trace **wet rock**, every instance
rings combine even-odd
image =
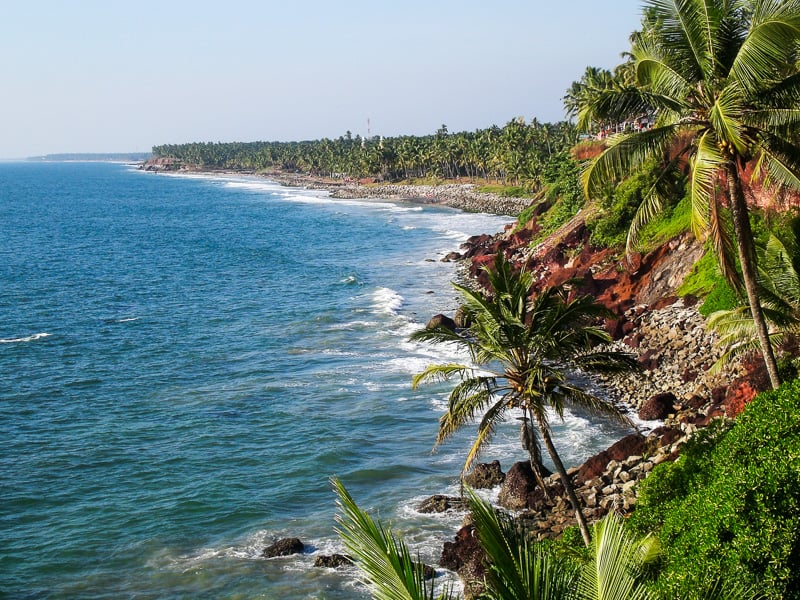
[[[445,542],[439,564],[442,567],[457,572],[465,586],[465,591],[471,598],[482,592],[482,582],[486,573],[485,562],[485,554],[478,540],[477,533],[473,525],[468,525],[459,529],[453,542]]]
[[[501,506],[513,510],[519,510],[528,507],[528,496],[536,487],[537,483],[529,461],[521,461],[514,464],[506,475],[499,496],[498,501]]]
[[[298,538],[285,538],[277,541],[273,544],[265,548],[262,555],[267,558],[271,558],[303,553],[305,546]]]
[[[430,319],[426,325],[426,329],[432,329],[439,328],[443,327],[452,331],[455,331],[456,327],[455,321],[451,318],[445,315],[441,314],[437,314]]]
[[[495,487],[503,483],[506,476],[501,470],[501,466],[498,460],[495,460],[490,463],[482,463],[477,465],[465,478],[466,484],[475,489],[487,489]]]
[[[466,502],[460,498],[442,495],[434,495],[420,503],[417,508],[418,511],[425,514],[439,513],[443,513],[449,510],[466,510]]]
[[[335,553],[331,555],[322,555],[315,558],[314,567],[332,568],[336,568],[353,564],[352,559],[348,556],[341,554]]]

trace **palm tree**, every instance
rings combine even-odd
[[[485,598],[493,600],[646,600],[650,598],[642,580],[642,569],[661,555],[657,540],[651,536],[636,538],[625,531],[622,519],[612,513],[594,526],[594,540],[589,559],[584,562],[557,555],[533,543],[528,533],[511,517],[495,510],[469,490],[469,503],[480,543],[487,555],[488,563]],[[341,482],[333,478],[333,485],[338,497],[337,531],[361,573],[374,598],[381,600],[430,600],[435,597],[433,584],[425,582],[420,565],[411,559],[411,554],[404,542],[358,507]],[[441,599],[456,597],[447,588],[437,597]]]
[[[631,355],[619,352],[591,349],[596,344],[610,341],[608,334],[600,327],[591,324],[593,319],[607,314],[606,309],[587,296],[569,300],[565,287],[544,289],[530,302],[534,279],[527,270],[516,272],[502,254],[498,252],[493,270],[486,268],[493,295],[488,296],[459,285],[454,285],[463,298],[470,328],[463,332],[455,332],[443,327],[424,329],[412,335],[412,340],[454,344],[468,352],[476,367],[460,364],[434,364],[413,378],[413,388],[427,381],[448,380],[456,376],[460,381],[450,393],[448,409],[440,419],[437,446],[465,425],[480,417],[476,438],[466,458],[462,476],[468,471],[491,438],[496,427],[512,409],[522,410],[522,437],[528,450],[532,468],[536,472],[540,463],[536,455],[531,422],[542,439],[575,512],[585,543],[590,544],[590,533],[573,486],[553,442],[548,407],[562,420],[567,404],[577,405],[608,415],[625,423],[631,423],[611,402],[585,391],[568,380],[566,369],[570,366],[592,371],[608,372],[634,369],[635,363]]]
[[[758,287],[764,315],[769,326],[771,343],[777,347],[800,335],[800,219],[795,219],[785,231],[772,231],[766,244],[756,249],[758,257]],[[758,349],[759,344],[754,322],[749,306],[745,305],[728,310],[719,311],[709,316],[709,326],[721,333],[720,343],[728,349],[713,368],[718,369],[733,357],[742,353]]]
[[[800,73],[797,60],[800,43],[800,0],[647,0],[643,31],[633,36],[630,57],[635,78],[634,85],[613,87],[593,95],[579,113],[579,122],[605,115],[628,116],[650,111],[657,115],[656,125],[648,131],[613,137],[606,150],[588,165],[584,180],[587,196],[597,194],[608,181],[618,180],[653,157],[674,164],[685,159],[689,164],[693,230],[697,236],[710,234],[727,278],[737,279],[732,257],[732,240],[727,228],[723,208],[730,208],[741,276],[772,385],[778,387],[780,380],[757,290],[753,240],[743,182],[744,169],[751,164],[767,185],[800,187],[800,150],[795,139],[800,121]],[[642,227],[662,206],[665,198],[657,184],[642,204],[632,224],[627,243],[629,251]]]

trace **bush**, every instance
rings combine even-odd
[[[794,380],[777,390],[760,394],[745,410],[730,430],[720,427],[711,428],[685,447],[677,463],[660,465],[642,485],[637,509],[631,521],[638,531],[654,531],[661,541],[665,555],[664,566],[653,585],[663,597],[702,597],[697,584],[712,576],[754,587],[768,599],[800,599],[800,381]]]
[[[584,204],[584,195],[579,181],[580,171],[578,164],[565,153],[558,155],[554,155],[545,167],[543,175],[543,181],[546,187],[545,198],[553,206],[539,219],[540,231],[540,238],[552,233],[578,213]]]

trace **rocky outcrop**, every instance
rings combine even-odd
[[[465,478],[465,483],[473,489],[488,489],[493,488],[503,483],[506,476],[503,472],[499,461],[495,460],[490,463],[482,463],[477,465]]]
[[[334,569],[339,567],[352,565],[353,563],[352,559],[346,555],[335,553],[331,555],[321,555],[317,557],[314,562],[314,566],[317,567]]]
[[[443,551],[439,563],[442,568],[457,572],[464,585],[465,595],[469,598],[478,597],[484,590],[483,582],[486,572],[485,561],[486,555],[479,543],[475,526],[466,523],[456,534],[454,541],[444,543]]]
[[[529,503],[528,497],[533,492],[537,485],[535,477],[529,461],[521,461],[515,463],[509,470],[505,478],[498,498],[498,502],[502,507],[513,510],[520,510],[528,507]]]
[[[426,329],[433,329],[443,327],[452,331],[455,331],[456,327],[456,324],[453,318],[447,316],[442,314],[437,314],[432,317],[426,324]]]
[[[443,495],[434,495],[421,502],[417,507],[417,511],[424,514],[442,513],[453,510],[458,511],[466,510],[467,504],[463,499],[455,497]]]
[[[638,414],[639,418],[646,421],[653,420],[663,420],[670,414],[674,412],[674,407],[677,403],[677,399],[672,392],[664,392],[655,395],[646,400],[639,409]]]
[[[284,538],[277,541],[271,545],[265,548],[262,555],[267,558],[271,558],[284,556],[288,556],[294,554],[302,554],[305,548],[304,544],[297,538]]]

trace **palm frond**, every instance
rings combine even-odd
[[[459,384],[452,390],[449,399],[448,410],[439,418],[439,428],[436,443],[436,447],[442,443],[465,425],[475,420],[478,416],[483,414],[491,404],[493,400],[493,394],[497,389],[483,385],[476,381],[467,381]]]
[[[612,401],[598,397],[576,386],[568,384],[563,384],[559,390],[560,393],[565,400],[572,404],[610,418],[615,421],[629,427],[635,427],[630,418],[617,407]]]
[[[463,379],[469,377],[473,371],[470,367],[460,364],[448,363],[450,364],[432,364],[427,367],[420,373],[413,376],[412,381],[412,389],[416,389],[421,385],[426,383],[447,381],[453,377],[457,376]]]
[[[747,88],[751,90],[763,89],[763,82],[773,78],[786,67],[800,37],[800,14],[796,1],[784,2],[762,1],[755,3],[749,30],[730,69],[731,74]]]
[[[469,339],[459,333],[440,325],[441,326],[423,328],[412,333],[409,337],[409,341],[436,343],[452,343],[458,345],[467,346],[469,343]]]
[[[579,368],[583,370],[602,373],[612,373],[631,372],[641,368],[636,358],[632,353],[617,351],[611,351],[605,350],[601,351],[586,352],[575,356],[571,361]]]
[[[682,126],[678,124],[672,124],[642,132],[629,134],[623,134],[611,137],[607,148],[597,157],[588,163],[582,174],[582,180],[586,197],[591,198],[600,195],[605,185],[609,182],[618,181],[637,169],[648,160],[653,157],[660,158],[666,154],[676,135]]]
[[[717,146],[717,139],[711,131],[705,131],[698,140],[696,153],[691,157],[690,195],[692,199],[692,209],[691,218],[693,234],[701,240],[708,231],[710,206],[715,202],[714,198],[716,177],[724,163],[724,159]]]
[[[612,512],[594,526],[593,543],[593,559],[583,568],[578,584],[578,590],[582,597],[609,600],[646,600],[652,598],[641,580],[642,567],[658,558],[660,552],[656,538],[649,536],[637,539],[626,532],[622,518]]]
[[[558,600],[571,597],[574,590],[577,574],[574,564],[547,552],[543,552],[533,544],[527,532],[519,526],[519,522],[502,513],[498,512],[468,489],[468,498],[473,519],[481,545],[487,555],[489,564],[487,597],[493,600]]]
[[[333,478],[332,484],[338,497],[337,504],[339,511],[336,516],[337,533],[362,574],[362,581],[366,584],[375,600],[431,600],[435,598],[433,581],[425,582],[424,567],[418,560],[413,560],[405,543],[394,535],[392,530],[373,520],[366,512],[359,508],[340,480]],[[439,596],[440,600],[449,599],[455,596],[447,589]]]
[[[485,446],[489,444],[496,430],[497,425],[501,422],[509,408],[509,404],[502,400],[492,405],[486,412],[482,418],[477,430],[477,434],[473,443],[466,457],[464,466],[462,470],[462,479],[479,458]]]

